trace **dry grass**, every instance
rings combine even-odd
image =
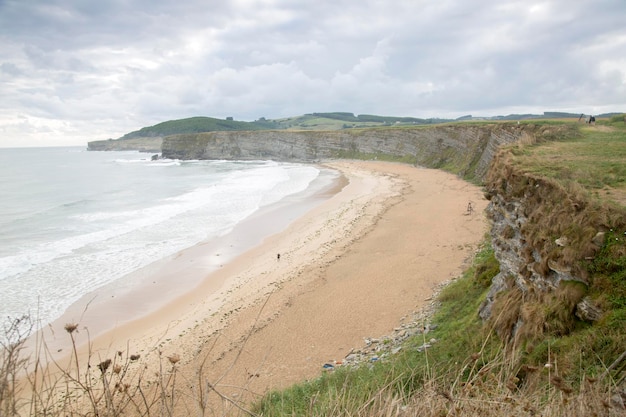
[[[44,341],[40,341],[37,357],[22,357],[25,338],[32,328],[28,319],[24,317],[10,323],[5,330],[2,361],[0,368],[0,410],[2,417],[29,416],[262,416],[309,415],[338,416],[502,416],[623,416],[626,396],[614,376],[622,374],[619,368],[625,366],[624,355],[607,365],[602,375],[583,373],[579,381],[572,379],[571,368],[577,364],[564,364],[560,356],[549,351],[546,362],[540,366],[524,364],[516,341],[500,346],[487,326],[475,339],[479,342],[464,343],[460,350],[464,352],[448,363],[427,350],[421,358],[421,367],[411,362],[418,355],[407,350],[393,365],[400,373],[388,374],[383,368],[383,383],[371,395],[355,387],[355,382],[369,377],[368,370],[348,376],[335,388],[325,384],[326,392],[309,391],[306,395],[307,406],[304,411],[251,408],[222,394],[220,388],[221,376],[208,380],[204,363],[190,380],[178,372],[179,355],[159,353],[157,371],[151,374],[139,355],[128,352],[116,352],[105,359],[89,355],[87,364],[79,362],[75,345],[71,361],[64,365],[55,362],[42,366],[49,358]],[[528,319],[537,314],[545,314],[547,302],[521,304],[522,294],[512,290],[510,296],[500,309],[499,319],[513,325],[515,315],[506,315],[512,310]],[[555,296],[554,303],[573,303],[579,296],[579,288],[566,286]],[[447,301],[451,306],[459,302],[459,294],[468,294],[463,285],[447,295]],[[66,326],[67,337],[73,341],[78,325],[71,323]],[[484,268],[477,268],[473,276],[480,281]],[[474,291],[483,291],[480,284]]]
[[[79,359],[75,335],[78,330],[78,324],[68,323],[65,328],[72,347],[69,361],[61,363],[53,359],[44,340],[37,340],[35,352],[31,355],[26,355],[26,342],[34,327],[29,317],[25,316],[8,322],[0,339],[0,417],[37,416],[62,417],[73,416],[105,416],[109,417],[126,416],[177,416],[254,415],[245,406],[221,393],[219,381],[224,375],[211,382],[206,376],[202,365],[191,381],[179,373],[178,368],[181,357],[175,353],[167,355],[159,351],[156,371],[150,371],[154,366],[154,358],[149,365],[139,354],[118,351],[102,359],[89,352],[86,360]],[[223,404],[219,410],[212,405],[217,403]]]
[[[307,407],[290,409],[291,398],[284,398],[285,404],[281,405],[280,394],[275,394],[271,400],[274,404],[259,407],[262,416],[294,416],[298,415],[331,416],[360,416],[364,417],[385,416],[479,416],[483,417],[516,416],[577,417],[600,416],[623,416],[625,412],[626,391],[616,387],[616,382],[606,378],[587,376],[575,387],[561,370],[557,360],[551,360],[540,366],[519,365],[516,349],[505,346],[491,358],[485,350],[471,354],[461,363],[445,368],[435,365],[421,371],[406,369],[407,373],[423,372],[423,374],[398,377],[387,380],[383,386],[364,400],[356,393],[348,379],[327,398],[309,392]],[[422,379],[423,383],[418,390],[406,392],[395,387],[402,380]],[[540,381],[549,380],[548,385]]]
[[[608,268],[604,265],[626,257],[626,245],[623,237],[616,236],[616,244],[610,245],[605,250],[596,237],[600,232],[608,235],[614,231],[626,232],[626,209],[610,201],[598,199],[589,189],[574,181],[560,179],[535,173],[536,169],[528,169],[529,163],[537,153],[541,153],[541,158],[546,159],[550,153],[543,148],[555,145],[551,142],[534,146],[517,144],[509,149],[503,149],[497,154],[486,182],[491,194],[501,194],[508,201],[518,201],[523,207],[523,215],[526,220],[519,228],[522,246],[520,255],[525,259],[526,265],[516,273],[527,281],[523,295],[511,290],[519,284],[513,283],[507,284],[508,291],[500,295],[494,309],[501,317],[498,321],[500,335],[514,335],[518,338],[536,339],[549,335],[557,336],[569,334],[576,326],[575,305],[587,294],[606,311],[614,307],[604,301],[607,291],[615,301],[621,292],[622,285],[616,285],[606,278]],[[548,282],[555,271],[566,273],[579,283],[567,287],[561,286],[548,291],[544,288],[533,288],[537,276],[543,277],[543,281]],[[505,230],[502,237],[504,243],[515,236],[515,232]],[[595,156],[580,156],[586,167]],[[564,142],[557,142],[557,149],[562,149]],[[621,304],[619,300],[612,305]]]

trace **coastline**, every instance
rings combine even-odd
[[[351,183],[339,194],[311,213],[319,222],[300,220],[292,225],[285,236],[273,237],[279,241],[289,241],[295,235],[306,235],[307,229],[315,236],[312,256],[303,251],[288,270],[275,269],[254,297],[241,296],[239,305],[247,306],[227,317],[228,325],[212,334],[199,327],[193,335],[201,334],[206,341],[203,348],[197,351],[184,350],[184,342],[163,351],[180,355],[188,377],[203,365],[210,368],[206,378],[212,383],[218,380],[222,395],[247,402],[271,390],[284,388],[298,382],[320,376],[325,363],[341,362],[352,350],[362,347],[365,339],[388,334],[408,316],[428,306],[430,298],[439,285],[461,275],[487,232],[487,222],[483,214],[487,203],[480,188],[442,171],[395,163],[354,161],[333,161],[328,164],[341,171]],[[474,211],[468,214],[467,207],[471,201]]]
[[[445,172],[395,163],[355,161],[329,161],[323,165],[341,173],[348,183],[337,187],[320,203],[291,221],[284,229],[223,264],[199,285],[149,314],[124,323],[92,339],[81,323],[77,337],[89,346],[78,349],[81,357],[96,362],[112,357],[116,352],[141,355],[137,369],[145,369],[146,379],[158,371],[163,357],[173,354],[181,358],[177,366],[185,378],[196,379],[200,369],[207,370],[203,377],[225,396],[246,402],[272,389],[277,389],[320,375],[324,362],[343,359],[352,349],[362,346],[364,338],[387,334],[408,315],[426,306],[436,286],[459,275],[483,238],[488,226],[482,213],[487,203],[479,188]],[[207,255],[206,249],[200,244],[185,255],[172,260],[173,264],[190,263]],[[175,267],[171,264],[153,271],[152,278],[158,281],[168,269]],[[69,339],[60,323],[59,338]],[[214,407],[226,406],[216,396]],[[468,202],[473,204],[474,213],[467,213]]]
[[[79,349],[93,349],[94,344],[101,347],[100,338],[112,341],[120,337],[132,338],[135,332],[125,332],[126,327],[143,327],[140,323],[149,323],[155,320],[151,316],[157,317],[160,311],[173,307],[178,310],[182,299],[189,299],[200,289],[209,293],[217,292],[224,283],[224,274],[216,274],[222,268],[262,242],[266,237],[281,232],[292,222],[343,188],[348,181],[339,171],[320,167],[320,174],[307,189],[261,208],[222,236],[207,240],[156,261],[94,291],[84,295],[65,310],[61,316],[41,328],[50,355],[58,359],[63,358],[71,347],[71,341],[63,329],[67,323],[79,324],[78,333],[83,330],[84,335],[76,337],[76,344]]]

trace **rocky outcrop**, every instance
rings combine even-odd
[[[355,158],[395,160],[435,168],[443,168],[465,176],[481,178],[485,175],[496,149],[502,145],[520,140],[526,136],[535,134],[536,126],[506,123],[477,125],[459,124],[428,127],[359,129],[336,131],[265,131],[243,132],[211,132],[168,136],[164,139],[162,149],[163,157],[178,159],[215,159],[238,160],[265,159],[287,161],[310,162],[335,158]]]
[[[157,153],[161,151],[161,147],[163,139],[162,137],[141,137],[137,138],[112,140],[114,139],[88,142],[88,150],[93,151],[116,151],[133,150],[143,152]]]
[[[546,334],[565,335],[574,327],[577,320],[592,322],[602,318],[602,311],[595,299],[600,292],[594,289],[594,280],[590,271],[598,268],[594,261],[612,230],[626,230],[626,213],[622,208],[593,200],[574,186],[568,188],[560,182],[519,170],[510,159],[510,150],[504,150],[497,153],[486,180],[487,197],[491,200],[486,213],[492,224],[491,234],[493,249],[500,266],[500,273],[494,278],[486,300],[480,310],[481,319],[494,321],[496,328],[503,337],[528,339]]]

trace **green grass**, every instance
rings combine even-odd
[[[131,132],[123,136],[121,139],[128,139],[137,137],[166,136],[175,134],[194,133],[213,131],[254,130],[264,129],[263,124],[258,124],[254,122],[245,122],[239,121],[218,119],[209,117],[192,117],[190,118],[173,120],[160,123],[153,126],[145,127],[137,131]]]
[[[539,175],[557,179],[564,182],[575,182],[590,190],[598,190],[610,188],[621,189],[626,189],[626,126],[622,123],[605,123],[594,126],[588,126],[581,128],[581,134],[572,136],[556,141],[545,142],[533,147],[516,152],[514,162],[525,170]]]

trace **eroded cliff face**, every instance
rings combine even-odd
[[[140,138],[109,140],[92,141],[88,143],[88,150],[95,151],[114,151],[133,150],[143,152],[160,153],[163,139],[162,137],[140,137]]]
[[[212,132],[169,136],[164,139],[162,147],[163,157],[177,159],[212,159],[243,160],[262,159],[286,161],[309,162],[338,158],[390,159],[435,168],[443,168],[470,178],[482,178],[486,173],[496,149],[502,145],[520,140],[528,135],[534,135],[537,128],[533,125],[503,124],[467,125],[463,124],[429,127],[360,129],[336,131],[265,131],[243,132]]]
[[[485,182],[490,203],[486,212],[492,224],[491,236],[495,255],[500,264],[500,273],[494,278],[486,300],[481,307],[480,316],[485,320],[492,320],[501,336],[506,339],[525,340],[538,338],[546,334],[559,336],[570,332],[578,321],[593,322],[601,318],[604,294],[600,288],[601,279],[593,273],[595,260],[613,230],[626,230],[626,212],[623,208],[593,200],[574,185],[568,188],[553,180],[520,171],[510,160],[508,150],[497,153]],[[624,251],[616,245],[615,250]]]

